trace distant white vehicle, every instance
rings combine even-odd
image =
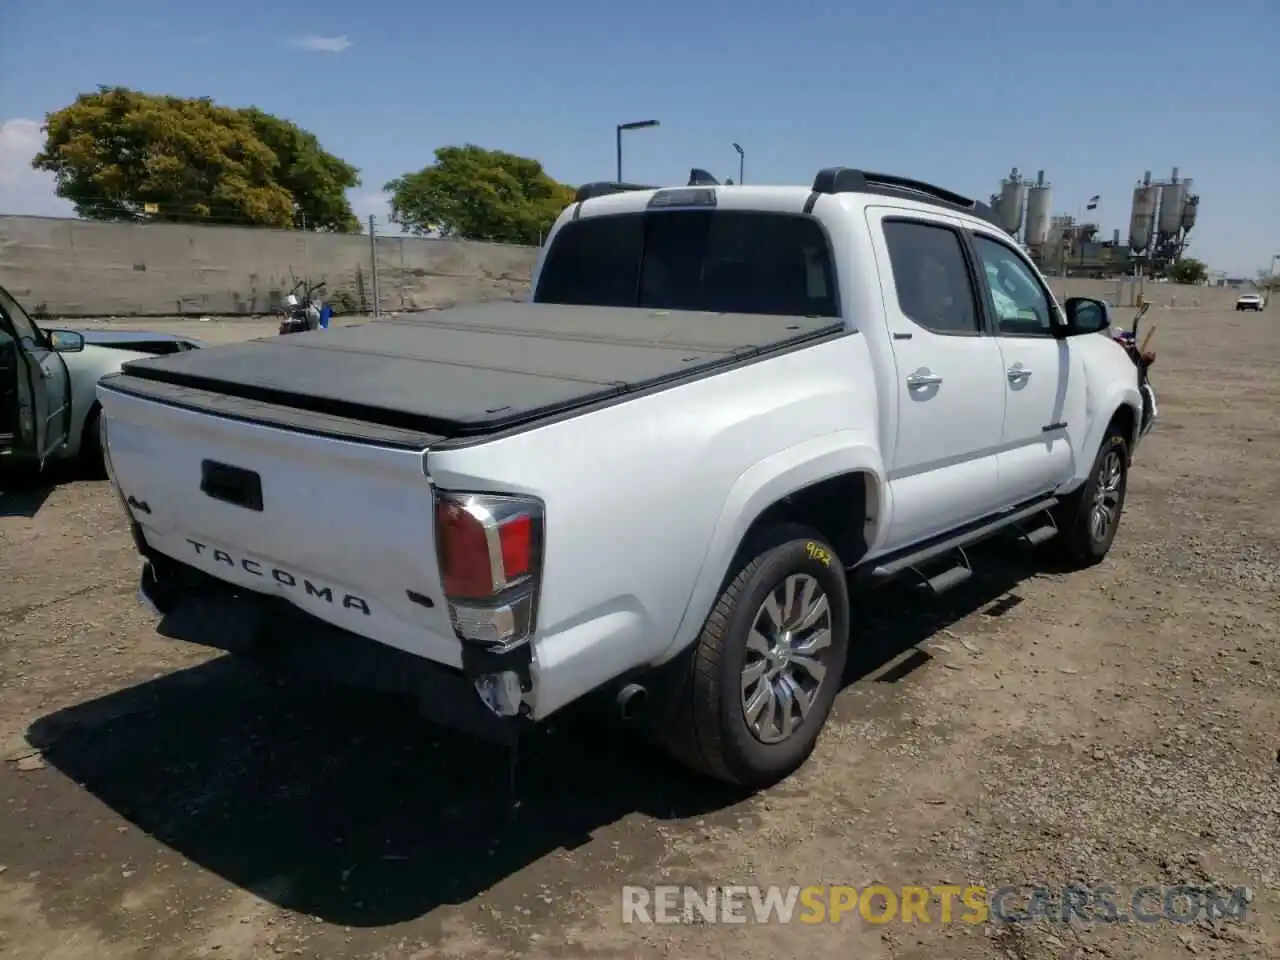
[[[1263,298],[1258,294],[1246,294],[1239,297],[1235,304],[1235,311],[1243,311],[1247,310],[1258,311],[1262,310],[1265,304]]]

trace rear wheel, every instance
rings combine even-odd
[[[1129,441],[1114,423],[1109,429],[1096,457],[1088,479],[1083,485],[1063,500],[1058,509],[1057,519],[1061,534],[1054,542],[1059,545],[1059,552],[1069,564],[1080,567],[1094,565],[1104,559],[1111,547],[1118,529],[1126,496],[1129,461]]]
[[[849,644],[849,604],[845,571],[834,549],[813,530],[789,525],[774,529],[745,559],[721,595],[694,646],[666,738],[668,748],[681,762],[718,779],[750,787],[768,786],[795,771],[811,755],[841,685]]]

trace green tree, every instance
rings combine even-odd
[[[359,170],[335,156],[324,151],[315,136],[290,122],[251,107],[237,111],[248,119],[258,137],[277,157],[276,181],[290,193],[296,206],[296,218],[305,228],[344,232],[360,232],[361,226],[350,206],[344,190],[360,185]]]
[[[556,218],[573,199],[574,189],[550,178],[538,161],[469,144],[436,149],[435,164],[392,180],[384,187],[391,195],[392,219],[414,234],[436,233],[448,237],[532,245],[540,243]]]
[[[178,221],[202,220],[276,227],[294,227],[305,213],[308,227],[337,230],[359,230],[343,190],[359,184],[358,171],[322,150],[314,137],[291,124],[252,108],[240,110],[218,105],[208,98],[189,99],[148,94],[121,87],[103,87],[46,116],[46,147],[31,161],[34,168],[54,174],[57,194],[73,203],[78,214],[91,219],[118,221],[144,218]]]
[[[1170,266],[1168,270],[1168,276],[1173,282],[1185,284],[1198,284],[1204,282],[1208,277],[1208,266],[1203,262],[1193,258],[1182,258]]]

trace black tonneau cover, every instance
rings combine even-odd
[[[217,395],[222,401],[190,404],[234,416],[235,397],[262,411],[287,409],[441,437],[462,437],[489,432],[735,363],[779,347],[830,335],[843,328],[836,319],[499,302],[406,315],[362,325],[273,337],[130,362],[107,386],[181,403],[181,398]]]

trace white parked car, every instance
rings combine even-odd
[[[1029,546],[1051,541],[1076,564],[1100,562],[1117,536],[1133,454],[1149,427],[1134,362],[1110,335],[1107,304],[1079,297],[1058,305],[1043,278],[984,206],[927,183],[838,168],[820,171],[811,187],[588,185],[557,221],[534,270],[531,302],[483,304],[134,362],[100,384],[110,468],[143,558],[142,596],[162,614],[199,602],[207,632],[192,639],[300,664],[342,664],[336,671],[418,695],[426,715],[455,727],[507,737],[591,693],[608,693],[625,713],[651,725],[689,766],[727,781],[760,786],[790,774],[809,756],[840,688],[850,644],[851,589],[905,576],[938,593],[970,576],[969,545],[1000,535]]]
[[[1261,311],[1264,307],[1264,301],[1261,295],[1257,294],[1243,294],[1237,300],[1235,304],[1235,311]]]

